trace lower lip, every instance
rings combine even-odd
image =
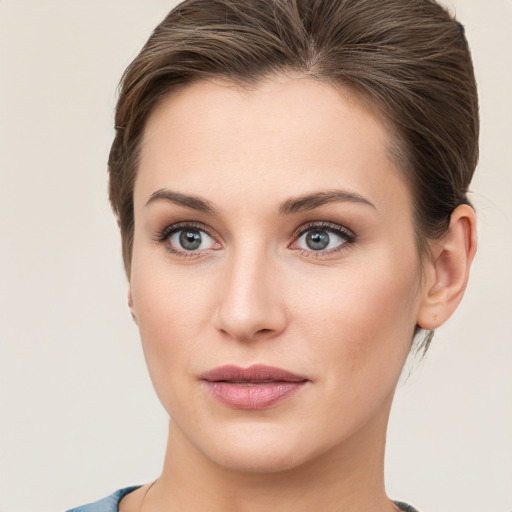
[[[242,409],[255,410],[267,408],[283,401],[289,398],[302,389],[307,381],[293,382],[281,381],[277,382],[259,383],[248,384],[240,383],[232,383],[223,381],[217,382],[203,381],[211,394],[220,402],[233,408]]]

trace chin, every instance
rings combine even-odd
[[[315,458],[324,450],[318,450],[318,446],[308,446],[305,436],[281,431],[276,432],[274,428],[266,429],[261,426],[254,429],[242,429],[238,433],[228,432],[221,438],[198,447],[202,454],[214,463],[228,470],[243,473],[277,473],[294,469]],[[230,443],[225,443],[228,438]]]
[[[263,449],[259,447],[246,447],[231,449],[227,452],[206,454],[214,463],[230,471],[241,473],[266,474],[283,472],[288,471],[300,466],[310,459],[305,453],[303,456],[295,450],[286,450],[281,446],[278,451],[269,447]]]

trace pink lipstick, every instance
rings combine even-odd
[[[206,372],[199,376],[211,394],[222,403],[234,408],[255,410],[267,408],[290,397],[302,389],[308,381],[305,377],[294,374],[286,370],[274,367],[262,365],[253,365],[247,368],[243,368],[232,365],[225,365]]]

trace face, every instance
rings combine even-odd
[[[319,457],[368,445],[369,439],[383,438],[394,389],[409,349],[421,304],[421,280],[412,219],[411,196],[388,152],[390,133],[353,95],[311,79],[275,77],[248,91],[224,82],[198,82],[170,96],[157,107],[147,122],[134,194],[135,228],[131,277],[131,306],[138,325],[151,378],[175,430],[175,439],[189,450],[222,466],[245,471],[274,471],[295,467]]]

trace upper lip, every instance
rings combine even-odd
[[[278,367],[256,364],[245,368],[234,365],[224,365],[205,372],[200,375],[200,379],[212,382],[218,382],[222,381],[231,382],[302,382],[309,379]]]

